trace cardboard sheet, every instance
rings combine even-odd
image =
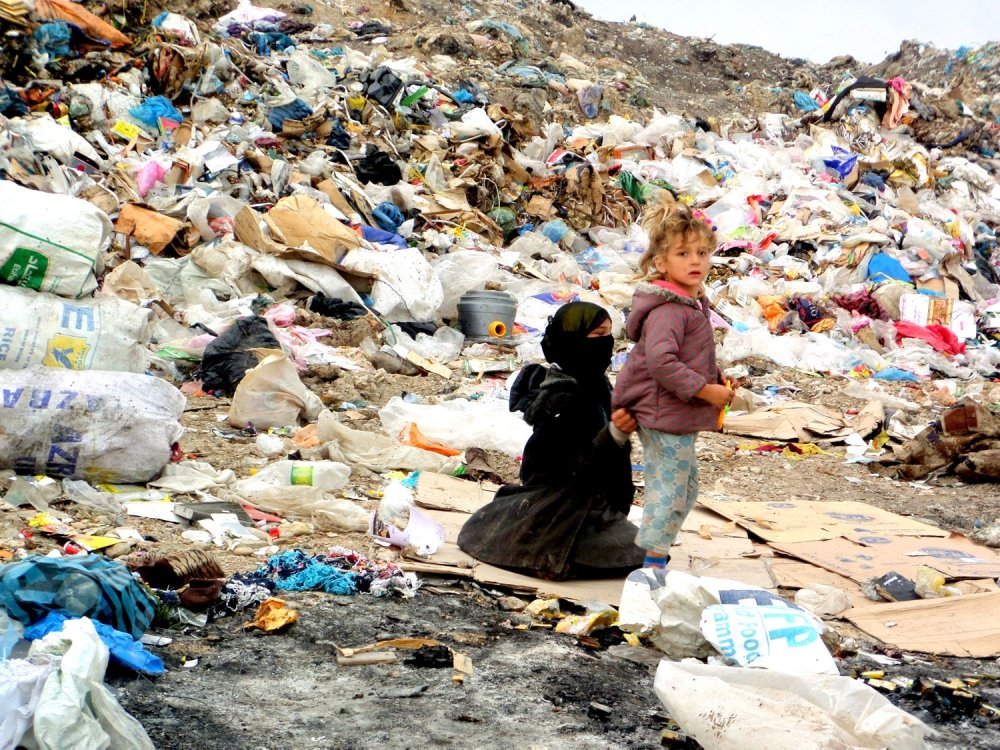
[[[625,578],[595,580],[549,581],[517,573],[476,561],[458,548],[456,543],[459,531],[469,516],[462,512],[426,509],[425,514],[445,527],[445,543],[439,551],[428,558],[410,558],[400,562],[404,569],[425,573],[471,577],[482,584],[508,587],[514,590],[537,596],[549,595],[576,601],[599,600],[618,607]],[[742,529],[732,528],[724,518],[703,509],[690,515],[686,525],[692,531],[683,531],[672,551],[671,568],[696,574],[737,580],[770,589],[775,587],[766,562],[760,555],[762,548],[755,548]],[[476,488],[474,483],[436,475],[428,485],[432,502],[440,487],[452,487],[457,492],[460,488],[454,482]],[[708,524],[720,532],[707,539],[699,533]],[[432,475],[422,475],[418,489],[418,504],[423,481]],[[462,490],[472,502],[468,489]],[[459,496],[452,493],[452,500]]]
[[[1000,629],[995,625],[1000,619],[1000,593],[986,593],[944,598],[872,605],[849,610],[843,616],[873,638],[902,650],[969,658],[993,658],[1000,654]]]
[[[885,537],[877,544],[863,545],[844,538],[792,543],[770,542],[771,546],[787,554],[860,582],[893,571],[913,580],[919,566],[926,565],[938,570],[948,578],[979,579],[1000,577],[1000,555],[993,549],[976,544],[958,534],[949,538]]]
[[[454,511],[470,514],[491,501],[499,485],[488,483],[481,484],[437,473],[422,472],[419,479],[414,503],[419,507],[433,510]]]
[[[852,607],[866,606],[873,603],[863,595],[860,584],[848,578],[808,563],[793,559],[782,557],[775,557],[768,561],[770,571],[778,587],[798,590],[814,583],[832,586],[841,590],[847,595]]]
[[[859,502],[848,501],[732,502],[703,498],[698,504],[734,521],[756,535],[770,542],[797,542],[816,541],[843,536],[880,538],[894,536],[948,537],[948,531]]]
[[[746,414],[731,414],[726,417],[723,429],[725,433],[785,442],[796,441],[811,442],[816,440],[838,442],[857,432],[865,438],[876,431],[884,419],[884,409],[880,403],[871,401],[856,415],[844,415],[834,409],[802,402],[786,401]]]

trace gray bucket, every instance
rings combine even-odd
[[[470,291],[463,295],[457,306],[462,332],[469,339],[475,341],[491,341],[499,343],[509,341],[513,331],[516,308],[516,302],[508,293],[500,291]]]

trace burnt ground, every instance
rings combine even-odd
[[[645,748],[658,746],[663,719],[648,668],[577,644],[576,639],[543,631],[512,629],[511,616],[478,591],[454,586],[437,593],[420,592],[414,599],[333,596],[308,593],[289,594],[284,599],[301,611],[301,620],[284,633],[271,635],[241,629],[245,616],[226,617],[197,634],[171,633],[177,640],[163,651],[170,672],[158,679],[109,678],[125,709],[141,720],[158,749],[211,747],[215,750],[298,748],[324,748],[328,750],[545,747]],[[400,651],[400,663],[374,666],[336,666],[333,646],[358,647],[381,640],[400,637],[433,638],[473,659],[474,673],[461,684],[453,683],[453,668],[420,667],[403,662],[410,654]],[[610,707],[610,716],[600,717],[589,708],[592,701]],[[183,658],[199,660],[193,669],[180,666]]]

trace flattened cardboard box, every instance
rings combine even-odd
[[[901,536],[948,537],[948,531],[859,502],[847,501],[783,501],[777,502],[723,501],[704,497],[699,504],[733,521],[768,542],[796,542],[817,541],[852,535],[872,537]]]
[[[844,617],[873,638],[902,650],[969,658],[992,658],[1000,655],[1000,593],[998,592],[866,606],[852,609],[845,613]]]
[[[770,542],[771,546],[780,551],[859,582],[893,571],[913,580],[919,567],[926,564],[950,578],[965,579],[1000,578],[1000,554],[990,548],[976,544],[960,535],[954,535],[948,538],[892,537],[865,537],[866,543],[859,543],[845,538],[800,542]]]

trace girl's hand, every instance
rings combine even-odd
[[[623,408],[619,408],[612,413],[611,418],[613,424],[622,432],[626,434],[630,434],[636,431],[639,426],[636,420],[630,412]]]
[[[731,403],[734,397],[735,393],[732,389],[726,386],[717,384],[708,384],[701,389],[696,395],[703,400],[722,410]]]

